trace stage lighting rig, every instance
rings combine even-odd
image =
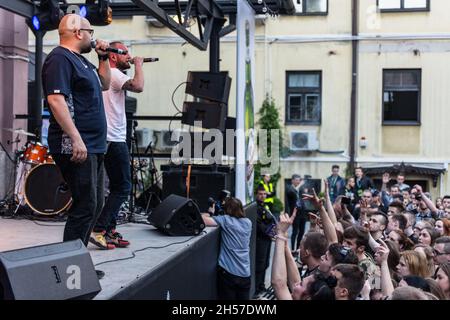
[[[86,0],[85,5],[80,5],[80,15],[88,19],[91,24],[97,26],[105,26],[111,24],[113,19],[112,14],[112,9],[109,4],[109,0]]]
[[[62,11],[58,0],[41,0],[40,4],[36,14],[32,18],[27,20],[30,27],[35,31],[48,31],[57,29],[59,25],[60,19],[64,16],[64,12]]]

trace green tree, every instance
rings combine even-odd
[[[267,97],[263,102],[262,106],[258,113],[259,119],[257,122],[259,129],[266,129],[268,133],[267,149],[267,155],[270,157],[272,153],[271,149],[272,145],[271,143],[272,139],[271,130],[278,129],[280,133],[279,148],[279,155],[284,158],[288,153],[288,148],[284,144],[284,132],[282,128],[282,124],[280,119],[280,115],[275,103],[274,99]],[[261,169],[265,167],[258,162],[255,167],[255,178],[254,187],[256,189],[261,179]],[[283,211],[283,202],[279,198],[275,197],[274,202],[274,213],[279,213]],[[277,173],[271,176],[271,180],[275,190],[281,177],[279,169]],[[258,137],[258,146],[259,144],[259,135]]]

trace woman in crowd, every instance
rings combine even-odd
[[[439,235],[440,236],[450,236],[450,220],[445,218],[444,218],[436,221],[435,225],[435,229]]]
[[[435,241],[439,236],[438,232],[433,228],[425,227],[420,231],[419,236],[418,242],[421,244],[427,245],[429,246],[433,246]]]
[[[426,228],[432,229],[433,227],[429,222],[425,221],[422,220],[415,223],[413,230],[414,230],[414,235],[419,239],[421,231]]]
[[[224,300],[248,300],[250,296],[251,277],[250,264],[250,240],[252,228],[252,223],[246,216],[241,201],[236,198],[230,198],[225,201],[224,210],[225,214],[211,217],[208,213],[202,215],[204,221],[207,226],[221,226],[221,241],[218,265],[218,291],[219,299]]]
[[[402,277],[412,275],[420,276],[426,278],[429,272],[426,260],[423,255],[418,252],[410,250],[408,250],[401,253],[400,260],[397,269],[398,274]]]
[[[443,292],[444,293],[447,300],[450,300],[450,263],[445,263],[447,264],[443,264],[439,265],[438,269],[435,276],[436,281]]]
[[[432,277],[435,273],[434,252],[433,248],[427,245],[422,244],[418,243],[420,244],[415,245],[413,250],[419,253],[426,259],[427,265],[428,273],[427,277]]]
[[[414,242],[410,239],[408,237],[403,231],[399,230],[394,230],[390,232],[389,231],[388,239],[398,244],[401,251],[402,250],[410,250],[414,247]]]
[[[437,297],[440,300],[446,300],[446,298],[445,294],[442,290],[437,281],[431,278],[427,278],[426,280],[430,289],[430,293]]]

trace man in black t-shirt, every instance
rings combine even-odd
[[[48,135],[49,150],[62,173],[71,191],[73,202],[68,212],[68,217],[64,232],[64,241],[81,239],[87,247],[90,233],[99,215],[103,205],[103,160],[106,149],[106,137],[107,127],[102,95],[102,90],[108,90],[110,83],[110,68],[106,49],[109,44],[98,39],[95,50],[100,58],[98,69],[80,54],[91,52],[91,42],[93,34],[89,21],[77,15],[71,14],[65,16],[61,21],[59,27],[60,45],[49,54],[43,66],[42,75],[45,98],[51,113]]]

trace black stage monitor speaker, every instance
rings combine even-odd
[[[226,126],[227,116],[228,111],[226,105],[218,103],[210,102],[184,102],[182,118],[182,123],[193,126],[198,122],[201,122],[201,127],[207,129],[218,129],[224,131]]]
[[[0,300],[55,300],[78,299],[92,299],[102,290],[89,253],[81,240],[74,241],[27,248],[0,253]]]
[[[216,199],[222,190],[226,190],[230,191],[233,197],[235,193],[235,172],[233,167],[222,165],[192,165],[190,180],[190,196],[198,206],[201,212],[207,212],[209,205],[208,201],[209,197]],[[188,172],[188,165],[171,165],[161,165],[161,170],[163,173],[163,199],[172,194],[183,196],[187,196],[186,180]]]
[[[205,225],[201,216],[198,206],[190,199],[175,195],[170,195],[152,212],[148,219],[149,222],[160,230],[171,236],[184,236],[199,235],[205,227]]]
[[[229,77],[227,72],[214,73],[212,72],[194,72],[190,71],[188,74],[187,83],[185,93],[189,94],[195,97],[201,98],[223,103],[228,105],[228,102],[231,84],[231,78]]]

